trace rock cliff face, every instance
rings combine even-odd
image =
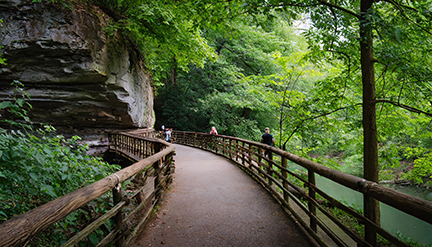
[[[32,121],[48,123],[57,128],[74,131],[93,129],[96,133],[104,129],[132,128],[137,127],[153,127],[154,122],[153,103],[153,91],[150,82],[150,77],[127,40],[117,33],[109,35],[104,31],[110,21],[109,17],[96,7],[73,6],[69,8],[52,4],[31,3],[31,1],[17,0],[0,0],[0,30],[0,45],[4,47],[0,51],[7,60],[7,65],[0,67],[0,101],[7,99],[13,90],[10,85],[14,79],[23,83],[31,98],[30,102],[33,106],[30,116]]]

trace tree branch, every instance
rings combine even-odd
[[[398,102],[391,101],[389,100],[380,99],[375,101],[377,102],[375,103],[388,103],[393,105],[396,106],[400,107],[411,112],[417,113],[419,114],[423,114],[429,117],[432,117],[432,113],[428,112],[426,112],[422,110],[405,105],[401,104]]]
[[[243,64],[249,68],[257,75],[260,73],[257,71],[248,64],[247,64],[245,60],[240,57],[236,52],[225,46],[225,44],[223,44],[222,47],[221,51],[224,48],[231,52],[232,53],[243,62]]]
[[[398,9],[400,13],[404,18],[430,35],[432,35],[432,33],[428,30],[418,24],[414,21],[409,18],[404,12],[404,8],[409,9],[413,11],[418,12],[418,10],[416,9],[411,8],[411,7],[400,4],[397,2],[393,0],[383,0],[383,1],[393,5],[396,9]]]
[[[327,6],[331,8],[337,9],[349,14],[359,19],[360,19],[360,15],[352,11],[337,5],[330,3],[326,0],[316,0],[323,5]]]
[[[351,107],[362,105],[362,103],[357,103],[359,104],[356,104],[344,107],[339,108],[329,112],[322,113],[318,115],[303,119],[302,119],[284,143],[283,145],[285,146],[290,139],[294,134],[300,127],[303,123],[309,120],[317,119],[318,118],[329,115],[341,110],[344,110]]]

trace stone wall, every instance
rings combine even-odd
[[[0,67],[0,101],[7,99],[14,89],[9,86],[14,79],[23,83],[31,98],[30,103],[34,108],[30,113],[31,121],[49,123],[57,128],[74,131],[85,129],[98,133],[103,129],[111,129],[145,127],[154,127],[153,90],[151,84],[151,77],[146,71],[130,44],[119,32],[109,36],[105,30],[110,20],[99,8],[75,5],[69,8],[59,5],[19,0],[0,0],[0,19],[4,20],[0,25],[0,39],[1,51],[8,64]]]

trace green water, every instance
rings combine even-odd
[[[400,232],[402,236],[407,237],[426,245],[432,245],[432,224],[427,223],[398,210],[388,206],[386,204],[380,203],[381,217],[381,227],[394,235],[398,232]],[[339,184],[325,178],[318,176],[317,175],[316,182],[319,188],[334,198],[343,202],[355,208],[363,209],[363,195],[360,193],[347,188]],[[432,191],[417,188],[398,186],[393,185],[391,186],[386,186],[401,192],[416,196],[427,200],[432,201]]]

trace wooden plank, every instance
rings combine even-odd
[[[123,221],[121,225],[117,227],[102,240],[96,247],[108,246],[109,245],[114,241],[120,232],[122,232],[127,225],[128,222],[132,220],[132,218],[142,210],[146,208],[151,211],[151,209],[153,209],[155,203],[152,203],[155,194],[153,192],[152,194],[139,204],[137,208],[126,217]],[[126,245],[127,240],[126,238],[125,243]]]
[[[90,224],[85,228],[78,233],[73,237],[71,238],[65,243],[61,246],[64,247],[74,246],[76,245],[90,234],[100,226],[114,216],[123,208],[126,203],[125,201],[121,201],[113,208],[109,211]]]
[[[133,239],[140,230],[143,225],[145,225],[145,223],[148,219],[154,207],[157,203],[159,201],[154,201],[151,205],[146,211],[145,214],[141,219],[137,226],[134,228],[134,232],[130,235],[128,237],[125,241],[125,246],[127,246],[132,239]]]

